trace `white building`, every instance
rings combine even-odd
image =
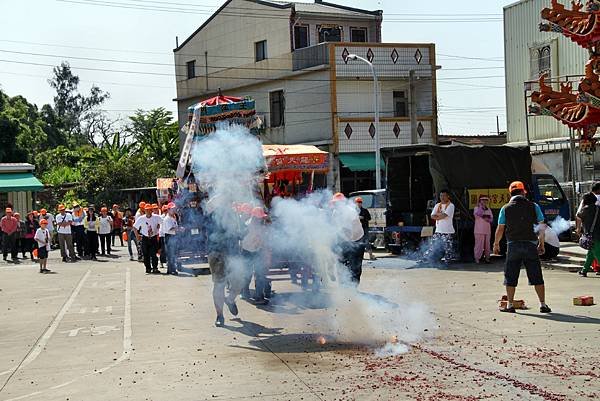
[[[229,0],[201,26],[174,50],[175,66],[177,77],[177,97],[180,125],[185,123],[189,106],[216,94],[220,88],[225,95],[254,97],[257,113],[264,116],[266,128],[261,137],[264,143],[317,145],[332,152],[329,184],[348,192],[353,190],[374,188],[374,135],[373,81],[370,67],[363,62],[347,60],[348,54],[355,54],[372,61],[379,80],[380,137],[381,147],[411,144],[410,104],[414,104],[416,119],[414,138],[416,143],[437,143],[436,66],[434,44],[381,43],[382,10],[368,11],[320,1],[312,3],[266,0]],[[412,98],[409,82],[410,70],[414,72]]]
[[[504,7],[504,45],[506,81],[507,133],[508,142],[525,144],[529,141],[534,158],[543,161],[559,181],[570,180],[569,129],[551,116],[527,116],[527,106],[530,102],[526,96],[539,87],[531,81],[537,81],[540,75],[547,74],[555,81],[568,79],[576,83],[584,72],[585,65],[589,58],[588,52],[561,34],[550,32],[540,32],[539,25],[542,20],[540,12],[551,5],[551,0],[522,0]],[[576,179],[587,180],[593,178],[593,156],[578,153],[575,154],[577,170]],[[567,8],[571,7],[570,1],[562,0]],[[579,170],[581,165],[589,167]]]

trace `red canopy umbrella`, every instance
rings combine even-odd
[[[245,99],[239,97],[227,96],[225,96],[221,94],[218,94],[220,95],[205,100],[200,102],[200,106],[214,106],[234,103],[241,102]]]

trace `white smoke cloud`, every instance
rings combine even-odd
[[[310,265],[326,296],[328,317],[310,326],[340,340],[380,345],[394,337],[403,342],[412,342],[424,338],[423,333],[434,328],[433,319],[425,306],[408,304],[400,306],[381,297],[362,293],[350,284],[348,269],[339,262],[339,244],[359,238],[362,234],[355,204],[348,200],[331,203],[332,193],[326,189],[308,195],[301,200],[289,199],[275,199],[272,203],[270,213],[273,224],[265,226],[263,242],[274,260],[281,256]],[[193,152],[193,170],[200,188],[208,192],[208,198],[203,204],[203,208],[227,234],[229,239],[244,236],[245,225],[242,217],[231,205],[242,203],[248,203],[254,206],[263,206],[260,194],[265,163],[260,142],[243,127],[231,127],[221,126],[217,131],[195,145]],[[244,275],[244,260],[239,257],[229,258],[230,275]],[[399,286],[388,286],[391,300],[398,296]],[[393,350],[400,352],[406,348],[394,346]],[[240,277],[229,277],[235,280]]]
[[[559,235],[571,229],[571,223],[560,216],[557,216],[553,221],[549,223],[550,226],[553,231],[558,235]]]

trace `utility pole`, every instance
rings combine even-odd
[[[417,112],[416,101],[415,78],[415,70],[409,70],[409,112],[411,128],[410,136],[411,140],[411,144],[418,144],[417,125]]]
[[[347,55],[347,60],[351,60],[354,61],[359,60],[367,64],[370,68],[373,79],[373,84],[374,120],[375,136],[374,134],[375,144],[375,161],[376,189],[382,189],[381,180],[381,157],[380,148],[379,111],[379,99],[378,90],[379,92],[377,75],[373,64],[369,61],[361,57],[354,54]]]
[[[496,116],[497,133],[498,136],[500,136],[499,120],[499,116]]]

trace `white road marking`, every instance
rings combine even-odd
[[[97,313],[101,310],[100,309],[99,307],[95,307],[93,308],[91,313]]]
[[[110,364],[103,368],[83,375],[75,379],[51,387],[42,391],[38,391],[18,397],[5,400],[3,401],[16,401],[28,398],[42,393],[48,391],[61,388],[69,385],[85,377],[91,376],[99,373],[103,373],[116,366],[125,360],[130,358],[132,351],[132,337],[131,314],[131,279],[130,268],[127,267],[126,275],[125,296],[124,328],[123,337],[123,351],[119,358]]]
[[[26,366],[38,357],[42,350],[44,349],[50,338],[56,330],[61,321],[79,293],[84,283],[92,271],[88,270],[79,282],[77,286],[73,291],[70,296],[54,319],[51,324],[38,341],[23,361],[16,367],[10,370],[4,372],[0,372],[0,376],[10,373],[16,373],[16,371]]]
[[[25,367],[38,357],[47,344],[50,338],[56,330],[61,321],[79,293],[84,283],[92,271],[88,270],[79,283],[67,301],[63,306],[55,318],[50,326],[42,336],[29,354],[17,369]]]
[[[105,312],[110,313],[112,312],[113,308],[112,306],[108,306],[105,308]]]
[[[70,330],[59,332],[64,334],[68,333],[69,338],[70,337],[74,337],[78,335],[80,331],[84,331],[87,329],[83,327],[79,327],[81,328],[78,328]]]

